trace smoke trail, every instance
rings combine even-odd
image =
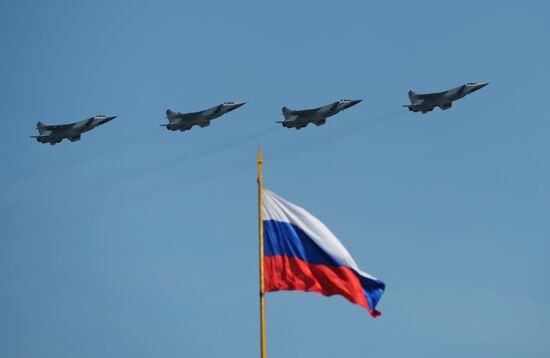
[[[332,131],[326,134],[307,141],[299,140],[294,144],[286,146],[280,150],[276,150],[274,157],[281,155],[285,156],[290,153],[301,153],[313,148],[317,145],[321,143],[325,144],[337,140],[344,138],[349,135],[354,134],[366,129],[372,128],[394,119],[404,116],[408,112],[404,111],[399,111],[381,115],[366,121],[353,124],[341,129]]]
[[[275,159],[280,156],[287,158],[289,153],[294,153],[298,152],[302,153],[315,148],[315,144],[325,143],[331,140],[337,140],[366,129],[372,128],[386,122],[401,117],[407,113],[403,111],[400,111],[381,115],[365,122],[355,123],[337,131],[332,131],[325,135],[306,142],[300,140],[294,145],[290,146],[286,146],[280,150],[276,150],[270,156],[271,159]],[[204,149],[199,149],[164,162],[151,165],[131,174],[127,173],[124,176],[139,174],[151,171],[155,171],[174,164],[174,162],[179,162],[192,159],[200,160],[224,150],[252,141],[257,141],[274,132],[280,127],[275,126],[250,133],[242,136]],[[244,170],[248,167],[255,167],[255,161],[238,160],[229,164],[218,166],[213,169],[208,167],[205,171],[184,174],[184,177],[180,178],[180,183],[185,183],[186,188],[191,190],[195,186],[226,178]],[[141,201],[146,201],[150,198],[169,191],[173,188],[160,185],[148,185],[148,187],[135,195],[122,194],[117,201],[118,204],[125,205]]]
[[[39,166],[28,167],[21,171],[17,172],[5,173],[5,175],[0,178],[0,182],[8,185],[12,183],[16,183],[23,180],[34,178],[39,175],[43,175],[55,172],[66,170],[83,164],[92,159],[111,153],[121,147],[126,148],[136,143],[141,143],[146,142],[155,138],[159,135],[158,131],[154,133],[147,131],[118,141],[114,143],[81,153],[58,161],[53,163],[48,163],[37,165]]]
[[[274,126],[263,129],[223,142],[203,148],[197,149],[181,154],[177,155],[172,158],[159,162],[153,163],[149,165],[139,168],[132,172],[123,174],[121,177],[140,175],[145,173],[152,172],[168,167],[172,166],[176,163],[201,160],[221,152],[249,142],[253,140],[256,141],[263,137],[271,134],[278,130],[280,126]]]

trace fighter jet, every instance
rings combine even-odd
[[[195,124],[203,128],[210,125],[210,121],[221,116],[242,106],[246,103],[244,102],[226,102],[216,106],[202,111],[187,113],[174,112],[168,109],[166,112],[166,116],[169,122],[170,123],[161,125],[172,131],[182,131],[190,130]]]
[[[347,100],[343,99],[322,107],[312,109],[298,110],[292,110],[286,107],[282,107],[282,113],[285,119],[284,121],[279,121],[276,123],[280,123],[286,128],[293,128],[300,129],[306,127],[309,123],[313,123],[318,126],[325,124],[327,118],[361,102],[361,100]]]
[[[489,84],[486,82],[482,83],[469,83],[443,92],[423,94],[418,94],[411,90],[407,93],[412,104],[408,105],[403,105],[403,107],[407,107],[409,111],[426,113],[431,111],[436,107],[446,110],[452,107],[452,102],[459,99],[484,87]]]
[[[82,133],[89,131],[116,118],[117,116],[97,115],[81,121],[68,124],[52,125],[48,125],[42,122],[37,122],[37,129],[40,135],[36,136],[31,136],[31,138],[35,138],[39,143],[49,143],[53,145],[60,142],[64,139],[68,139],[72,142],[79,141]]]

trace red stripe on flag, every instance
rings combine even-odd
[[[360,282],[355,273],[350,269],[346,267],[333,267],[316,264],[310,264],[305,261],[295,258],[284,256],[266,256],[264,259],[264,288],[265,292],[281,291],[290,291],[294,290],[319,293],[326,296],[339,295],[343,296],[351,302],[359,305],[367,309],[374,318],[381,314],[377,311],[372,311],[369,306]]]

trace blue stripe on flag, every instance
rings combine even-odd
[[[305,232],[295,225],[285,222],[270,220],[264,220],[264,256],[285,256],[297,258],[312,264],[329,266],[346,267],[338,263],[333,257],[318,246]],[[374,309],[385,288],[385,284],[381,281],[370,279],[362,276],[350,268],[359,279],[363,288],[370,307]]]

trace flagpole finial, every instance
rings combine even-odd
[[[258,148],[258,164],[262,164],[263,163],[263,159],[261,146],[259,143]]]

